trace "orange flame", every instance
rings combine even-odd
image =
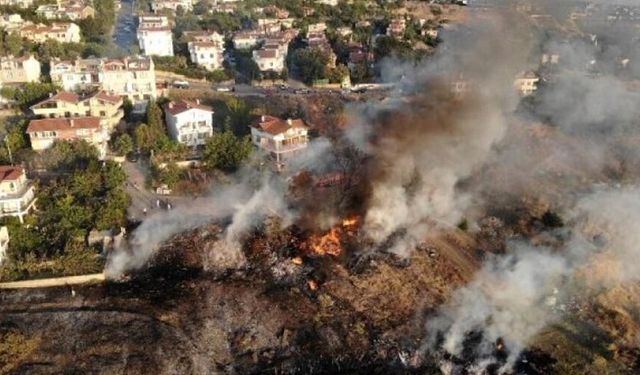
[[[307,243],[310,251],[318,255],[324,255],[339,256],[343,251],[343,247],[342,240],[345,235],[353,235],[353,233],[359,223],[359,218],[354,216],[354,217],[345,218],[341,223],[335,226],[323,235],[312,235]]]

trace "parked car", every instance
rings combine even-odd
[[[191,84],[187,81],[183,80],[177,80],[173,81],[173,86],[176,88],[184,89],[188,89],[190,85]]]

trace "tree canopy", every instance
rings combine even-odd
[[[229,127],[225,131],[214,133],[212,137],[208,139],[205,148],[203,159],[209,169],[213,170],[216,169],[228,172],[233,171],[240,167],[244,161],[248,159],[253,150],[253,146],[249,136],[239,137],[235,136]]]

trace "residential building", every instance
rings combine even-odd
[[[16,166],[0,166],[0,217],[7,217],[9,216],[18,217],[21,223],[23,223],[24,216],[35,207],[36,199],[34,186],[31,180],[27,179],[25,171],[22,167]]]
[[[61,43],[77,43],[81,41],[80,28],[74,23],[53,23],[50,25],[27,23],[25,23],[19,30],[20,35],[36,43],[43,43],[49,39],[57,41]]]
[[[541,64],[544,65],[556,65],[558,64],[560,59],[560,55],[557,53],[543,53],[541,57]]]
[[[338,5],[338,0],[315,0],[316,5],[317,4],[321,4],[329,6],[334,7]]]
[[[528,71],[528,72],[519,73],[514,82],[514,86],[517,90],[521,96],[526,96],[530,95],[537,90],[537,84],[540,80],[538,76],[533,72]]]
[[[32,6],[34,4],[34,0],[0,0],[0,6],[15,6],[25,9],[23,8],[28,8]]]
[[[249,49],[255,47],[263,40],[263,36],[259,32],[251,30],[241,31],[234,34],[233,39],[234,49]]]
[[[23,19],[20,14],[6,14],[4,15],[0,15],[0,28],[4,29],[6,33],[18,32],[20,28],[21,28],[25,21]]]
[[[54,4],[44,4],[39,6],[36,10],[36,14],[47,19],[69,19],[73,21],[84,19],[91,17],[95,17],[95,12],[94,8],[80,1],[59,1]]]
[[[308,132],[309,128],[302,119],[290,119],[284,120],[280,118],[272,116],[262,116],[251,126],[251,134],[252,142],[260,149],[268,153],[271,159],[275,161],[277,168],[280,170],[284,168],[289,160],[305,150],[308,145]]]
[[[201,66],[210,71],[221,69],[224,58],[223,54],[224,50],[222,45],[216,42],[210,41],[195,41],[187,43],[191,61],[196,64]]]
[[[22,83],[35,82],[39,81],[41,73],[41,63],[32,55],[23,57],[4,56],[0,56],[0,83]]]
[[[327,67],[335,67],[337,59],[337,57],[332,48],[324,32],[308,32],[307,43],[310,48],[314,48],[319,50],[323,52],[328,58]]]
[[[50,73],[52,82],[61,86],[65,91],[94,90],[101,89],[113,95],[126,97],[134,103],[144,106],[148,100],[157,97],[155,70],[153,60],[148,57],[135,56],[121,59],[107,59],[103,58],[85,59],[78,59],[74,61],[64,61],[52,59],[50,63]]]
[[[137,32],[137,37],[140,50],[147,56],[155,55],[160,56],[173,56],[173,41],[171,27],[167,18],[162,16],[139,16],[139,24]]]
[[[285,63],[286,55],[283,55],[278,49],[266,48],[261,48],[261,49],[253,51],[253,59],[257,65],[261,72],[270,71],[279,73],[283,71],[285,67]]]
[[[173,139],[182,144],[194,147],[204,145],[207,139],[212,136],[213,130],[212,117],[214,112],[210,107],[200,104],[199,99],[194,102],[185,100],[180,100],[167,103],[164,107],[166,124],[169,132]]]
[[[193,0],[153,0],[151,4],[152,12],[157,13],[164,9],[168,9],[176,12],[178,8],[182,8],[183,11],[188,12],[193,10]]]
[[[106,156],[107,144],[109,138],[105,129],[100,126],[100,118],[96,117],[74,117],[72,118],[57,118],[35,119],[30,121],[27,129],[27,133],[30,138],[32,149],[36,151],[44,150],[49,148],[57,141],[65,141],[84,140],[97,148],[101,160]]]
[[[31,111],[37,116],[41,117],[56,118],[91,117],[98,117],[100,120],[100,125],[109,132],[113,131],[124,116],[124,113],[122,108],[123,100],[120,96],[115,95],[111,95],[103,91],[99,91],[88,95],[82,96],[72,92],[62,91],[30,107]]]
[[[394,18],[390,23],[387,29],[387,35],[395,37],[399,37],[403,36],[406,29],[406,20],[403,18]]]
[[[327,26],[325,22],[319,22],[321,23],[309,24],[308,27],[308,33],[322,33],[326,31],[327,27]]]
[[[8,230],[6,226],[2,226],[1,228],[0,226],[0,265],[1,265],[6,257],[6,254],[8,249],[9,239]]]

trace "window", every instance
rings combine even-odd
[[[99,112],[101,117],[102,117],[106,116],[106,112],[105,111],[101,111]]]

